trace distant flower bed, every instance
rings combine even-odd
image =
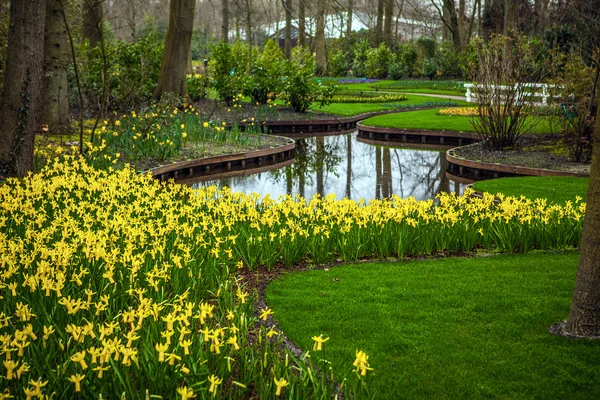
[[[385,95],[358,95],[334,95],[331,102],[338,103],[380,103],[391,102],[406,101],[407,97],[404,95],[387,94]]]
[[[338,84],[349,84],[368,83],[374,83],[379,81],[379,79],[356,78],[355,78],[339,78],[338,80]]]
[[[437,114],[444,116],[458,116],[473,117],[478,116],[478,109],[475,107],[456,107],[452,108],[443,109],[439,110]]]

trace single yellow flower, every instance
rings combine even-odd
[[[217,386],[221,384],[222,383],[222,379],[221,379],[215,375],[211,375],[208,379],[210,383],[209,392],[210,393],[212,393],[213,397],[217,395],[216,394]]]
[[[81,381],[85,378],[85,375],[75,374],[77,375],[71,375],[68,379],[70,382],[75,384],[75,390],[76,392],[80,392],[81,390],[81,384],[80,386]]]
[[[288,386],[289,385],[288,381],[284,378],[283,377],[279,380],[278,381],[276,377],[274,377],[274,382],[276,386],[276,396],[280,396],[281,394],[282,389]]]
[[[321,351],[323,343],[329,340],[329,337],[325,338],[324,339],[322,334],[317,337],[318,336],[313,336],[312,339],[315,343],[313,347],[313,350],[316,351]]]
[[[182,387],[177,389],[177,393],[180,395],[182,400],[186,400],[195,398],[196,396],[193,391],[187,387]]]

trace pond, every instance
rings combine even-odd
[[[338,199],[346,197],[354,200],[365,199],[378,199],[390,197],[393,193],[403,198],[412,196],[420,200],[434,198],[438,192],[455,192],[461,195],[466,185],[451,180],[446,176],[447,162],[445,156],[445,151],[383,147],[359,142],[356,132],[351,134],[332,136],[297,139],[297,155],[292,165],[264,172],[224,179],[203,181],[199,180],[188,184],[195,188],[214,185],[221,187],[226,186],[235,191],[250,193],[256,192],[262,196],[269,194],[272,198],[287,194],[294,195],[298,194],[310,199],[317,193],[321,195],[335,194]]]

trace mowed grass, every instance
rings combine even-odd
[[[374,369],[369,375],[370,386],[377,399],[464,399],[469,398],[510,399],[600,399],[600,341],[570,339],[551,335],[547,327],[567,317],[573,291],[578,258],[578,253],[531,253],[523,255],[506,255],[475,258],[449,258],[440,260],[358,264],[289,274],[271,283],[267,291],[267,301],[284,333],[304,350],[312,350],[311,335],[323,334],[331,339],[325,343],[325,358],[331,361],[335,371],[349,371],[357,349],[365,350]],[[310,351],[314,362],[321,355]]]
[[[365,125],[396,128],[436,130],[443,131],[475,132],[475,130],[470,122],[472,118],[463,116],[453,116],[437,115],[438,109],[431,109],[411,112],[407,113],[389,114],[370,118],[363,121]],[[536,133],[552,133],[550,122],[546,119],[541,119],[539,123],[530,129]]]
[[[414,95],[407,95],[407,100],[405,101],[388,103],[333,103],[320,108],[316,103],[310,108],[314,111],[328,113],[343,116],[351,116],[370,112],[388,110],[410,106],[417,106],[423,103],[442,102],[449,101],[441,96],[439,99],[431,97]],[[468,105],[469,103],[457,101],[450,101],[451,104]]]
[[[500,193],[507,196],[513,196],[517,197],[524,196],[529,199],[544,198],[549,202],[563,204],[567,201],[574,201],[577,195],[586,201],[589,182],[589,178],[559,177],[512,177],[487,180],[477,182],[472,185],[473,189],[482,192],[488,192],[494,194]]]

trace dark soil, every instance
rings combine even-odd
[[[271,135],[252,135],[252,142],[244,145],[233,143],[206,142],[197,144],[190,144],[182,149],[182,152],[177,157],[168,160],[144,159],[131,163],[135,170],[140,171],[144,171],[164,165],[201,158],[211,157],[228,154],[236,154],[279,147],[290,143],[290,139]]]
[[[460,157],[474,161],[538,168],[572,172],[579,173],[589,173],[590,164],[576,163],[569,160],[568,153],[568,149],[562,141],[560,137],[555,135],[529,135],[521,138],[516,146],[499,151],[488,150],[482,142],[461,147],[454,150],[454,156]]]
[[[257,121],[293,121],[318,120],[339,119],[340,117],[336,115],[318,112],[308,111],[305,113],[298,113],[289,108],[280,106],[260,105],[243,103],[236,107],[227,107],[224,103],[213,100],[204,99],[195,104],[202,118],[207,120],[224,121],[228,123],[239,123],[245,119],[250,121],[253,117]]]

